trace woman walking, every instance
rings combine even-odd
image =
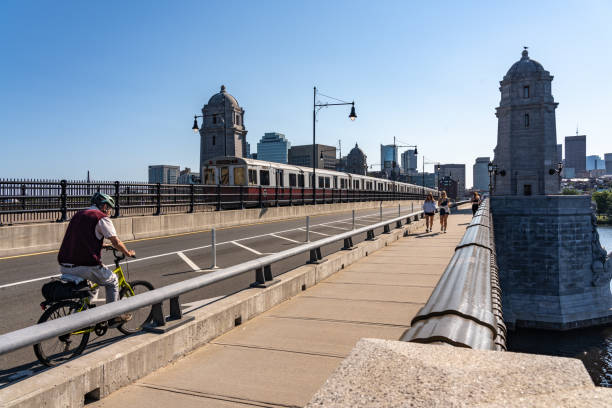
[[[481,200],[479,195],[478,192],[474,192],[471,200],[472,206],[472,210],[473,216],[474,216],[479,207]]]
[[[439,210],[440,214],[440,223],[442,232],[446,233],[447,225],[447,221],[450,211],[449,204],[450,206],[450,200],[447,196],[446,191],[441,191],[441,195],[438,201]]]
[[[423,205],[423,210],[425,214],[426,222],[426,232],[430,232],[432,231],[434,215],[436,210],[436,203],[433,198],[433,196],[430,192],[427,196],[425,201]]]

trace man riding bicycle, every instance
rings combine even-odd
[[[113,247],[130,257],[135,257],[135,252],[128,249],[118,237],[112,222],[109,217],[112,209],[116,206],[113,198],[106,194],[97,192],[91,197],[91,205],[88,209],[77,212],[72,218],[65,233],[58,255],[61,275],[73,275],[97,283],[106,288],[106,302],[110,303],[119,299],[118,277],[109,269],[103,266],[101,259],[101,254],[104,238],[109,239]],[[108,321],[113,326],[123,323],[131,318],[131,314],[125,314]]]

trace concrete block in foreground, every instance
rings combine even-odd
[[[375,339],[362,339],[311,400],[306,407],[535,407],[609,407],[612,403],[612,389],[595,387],[580,360],[574,359],[517,353],[475,350],[453,347],[446,345],[423,344]]]

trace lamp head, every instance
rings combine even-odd
[[[197,133],[199,130],[197,122],[197,116],[194,116],[194,121],[192,129],[195,132],[193,133]]]
[[[490,161],[489,160],[488,167],[488,171],[490,174],[493,170],[493,163]]]
[[[417,146],[415,146],[414,154],[417,155],[418,153]]]
[[[350,114],[349,113],[349,118],[353,121],[357,118],[356,111],[355,113],[354,101],[353,103]]]

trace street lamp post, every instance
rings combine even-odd
[[[313,204],[316,204],[316,168],[317,164],[316,151],[316,115],[318,111],[324,107],[332,106],[347,105],[352,105],[351,109],[349,117],[353,122],[357,116],[355,112],[354,101],[350,102],[343,101],[323,94],[319,93],[319,95],[338,101],[338,103],[326,103],[322,104],[316,102],[317,93],[317,89],[315,85],[313,92],[313,134],[312,157],[313,163],[312,178],[313,200]]]

